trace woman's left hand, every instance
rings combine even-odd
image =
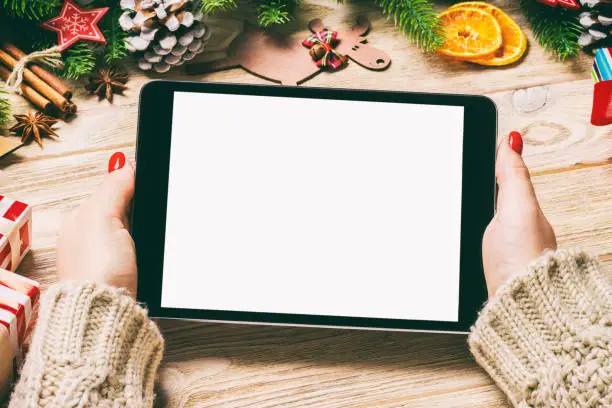
[[[66,219],[61,227],[57,251],[57,275],[60,280],[92,281],[126,289],[135,298],[137,286],[137,270],[135,248],[129,229],[129,220],[128,216],[134,191],[134,168],[128,164],[107,175],[102,184],[92,196]],[[112,170],[114,166],[108,166]]]

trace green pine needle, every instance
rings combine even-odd
[[[206,14],[213,14],[219,11],[227,11],[235,9],[237,6],[235,0],[203,0],[200,7],[202,12]]]
[[[533,0],[521,0],[520,5],[531,26],[535,36],[541,46],[560,60],[564,60],[577,55],[581,48],[578,41],[583,29],[579,23],[578,13],[561,7],[557,7],[553,8]]]
[[[61,73],[65,78],[72,79],[77,79],[93,72],[96,66],[96,57],[93,49],[89,47],[87,43],[79,42],[67,50],[64,60],[64,67]]]
[[[127,55],[128,51],[125,43],[126,33],[119,24],[119,18],[123,12],[120,7],[115,7],[107,14],[111,14],[103,20],[103,33],[107,41],[104,51],[104,61],[109,65],[116,61],[121,59]]]
[[[10,114],[10,103],[8,99],[3,96],[7,94],[7,93],[4,89],[0,87],[0,126],[5,126],[8,121]]]
[[[289,5],[288,4],[278,0],[273,0],[270,2],[259,5],[257,9],[258,19],[259,26],[268,27],[272,25],[286,23],[292,19],[292,17],[288,9]]]
[[[56,8],[61,6],[61,2],[58,0],[0,0],[4,8],[17,17],[32,20],[42,20],[51,17],[52,11]]]
[[[404,33],[421,48],[429,52],[437,49],[444,45],[445,42],[444,31],[438,17],[438,13],[434,10],[433,6],[429,0],[376,0],[382,9],[383,13],[388,19],[392,19],[399,30]]]

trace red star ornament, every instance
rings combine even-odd
[[[102,43],[107,43],[97,24],[109,9],[108,7],[86,10],[81,9],[70,0],[65,0],[60,15],[49,20],[41,24],[41,27],[58,33],[58,44],[62,51],[68,48],[76,42],[80,40],[85,40]]]

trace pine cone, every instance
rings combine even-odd
[[[196,10],[197,2],[192,0],[121,0],[120,5],[124,12],[119,19],[120,26],[129,34],[126,40],[128,51],[140,53],[139,67],[143,70],[154,70],[160,73],[167,72],[171,67],[181,65],[203,51],[210,35],[209,27],[202,21],[203,15]]]
[[[582,7],[582,11],[579,16],[580,23],[585,30],[579,38],[579,44],[588,50],[608,46],[610,45],[612,39],[610,35],[612,32],[612,0],[580,0]]]

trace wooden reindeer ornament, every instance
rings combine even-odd
[[[233,40],[227,50],[227,58],[215,61],[191,64],[186,66],[186,73],[194,75],[241,67],[253,74],[284,85],[296,85],[304,82],[321,71],[311,57],[307,48],[299,41],[285,37],[275,36],[245,21],[244,31]],[[338,32],[337,42],[335,46],[336,51],[346,56],[365,68],[373,70],[382,70],[387,68],[392,60],[386,53],[366,44],[367,40],[365,36],[370,28],[370,24],[367,18],[358,18],[357,24],[349,31]],[[314,19],[309,24],[309,29],[314,33],[322,30],[326,27],[320,19]]]
[[[338,42],[334,49],[339,53],[348,57],[360,65],[371,70],[384,70],[390,65],[391,59],[388,54],[367,44],[367,40],[366,36],[370,28],[370,21],[365,17],[358,17],[357,24],[354,25],[350,31],[338,31]],[[321,31],[326,27],[320,19],[315,19],[309,22],[309,29],[314,33]]]

